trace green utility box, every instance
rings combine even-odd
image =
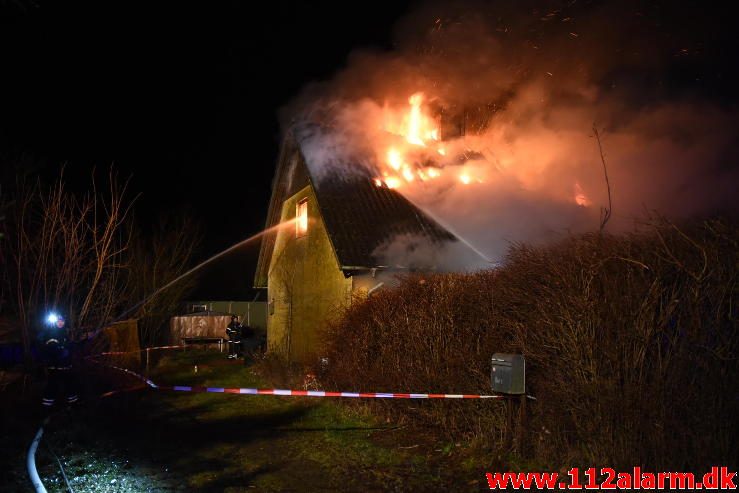
[[[516,395],[525,394],[525,358],[521,355],[515,354],[495,353],[492,357],[491,380],[492,390],[497,393],[512,394]]]

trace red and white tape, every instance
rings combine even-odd
[[[191,386],[165,386],[159,385],[147,378],[128,369],[112,366],[111,368],[124,372],[144,382],[154,390],[166,390],[183,392],[206,393],[221,393],[255,395],[265,395],[315,397],[364,398],[397,399],[504,399],[506,396],[496,395],[464,394],[401,393],[355,392],[337,392],[317,390],[262,389],[252,388],[234,388]]]
[[[178,349],[183,348],[186,346],[178,345],[172,345],[170,346],[165,346],[153,347],[142,349],[130,351],[122,351],[104,352],[89,356],[86,358],[93,358],[101,356],[118,355],[132,354],[154,350],[171,349]]]
[[[152,388],[157,389],[160,387],[149,379],[139,374],[127,369],[111,365],[105,365],[112,368],[128,374],[142,381]]]
[[[157,390],[168,390],[190,392],[228,393],[237,394],[260,395],[296,396],[311,397],[331,397],[354,398],[374,398],[397,399],[499,399],[503,396],[489,395],[467,394],[440,394],[418,393],[388,393],[366,392],[337,392],[317,390],[262,389],[252,388],[230,388],[208,387],[182,386],[156,386]]]

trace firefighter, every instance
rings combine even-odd
[[[229,339],[228,344],[228,359],[235,359],[239,357],[241,341],[241,325],[236,315],[232,315],[231,320],[226,329],[226,333]]]
[[[46,408],[51,408],[56,402],[57,397],[61,396],[68,405],[73,404],[79,400],[72,370],[72,364],[70,348],[70,342],[67,337],[67,332],[65,328],[65,321],[62,316],[52,313],[47,317],[43,340],[43,352],[47,373],[47,380],[42,399],[42,405]]]

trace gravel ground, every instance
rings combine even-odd
[[[137,461],[128,450],[112,447],[109,437],[97,434],[83,405],[71,413],[62,413],[54,416],[47,427],[36,455],[36,462],[39,473],[49,493],[65,493],[69,491],[59,465],[60,461],[73,492],[108,492],[112,493],[133,492],[163,492],[186,491],[185,487],[179,487],[176,475],[154,461]],[[30,423],[18,424],[9,429],[4,427],[2,452],[0,458],[9,467],[4,467],[7,476],[0,483],[0,492],[26,492],[32,490],[25,466],[26,450],[37,428],[31,428]]]
[[[133,493],[148,492],[184,491],[184,489],[169,487],[173,478],[166,468],[162,471],[148,470],[134,466],[126,459],[121,460],[118,454],[107,457],[103,457],[96,453],[88,452],[67,454],[59,458],[64,467],[67,478],[73,491],[78,492]],[[68,491],[66,483],[55,460],[40,471],[44,478],[45,485],[50,493]]]

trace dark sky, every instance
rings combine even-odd
[[[362,46],[390,49],[393,23],[408,10],[404,2],[373,3],[257,2],[181,2],[0,0],[0,152],[4,157],[25,155],[44,179],[52,179],[65,163],[65,174],[72,188],[85,189],[92,167],[106,169],[112,162],[123,176],[132,175],[131,190],[141,194],[135,210],[143,222],[165,211],[191,215],[205,224],[206,239],[199,257],[204,258],[260,230],[264,224],[279,141],[278,111],[310,81],[326,79],[345,64],[348,53]],[[196,297],[244,299],[253,295],[250,289],[257,249],[256,245],[215,264],[202,277]]]
[[[311,82],[329,79],[346,65],[349,53],[361,48],[391,50],[395,23],[411,9],[411,2],[350,2],[224,1],[212,2],[0,0],[0,164],[22,157],[47,182],[55,178],[63,165],[70,187],[82,192],[88,186],[91,169],[105,170],[112,162],[123,177],[132,176],[131,192],[141,194],[135,208],[138,219],[153,224],[160,213],[191,215],[205,227],[205,242],[199,254],[200,261],[263,229],[280,137],[278,111]],[[687,62],[674,63],[661,72],[669,89],[699,88],[703,94],[715,93],[722,104],[737,104],[736,17],[733,11],[705,10],[700,2],[685,2],[687,9],[675,9],[676,2],[653,2],[658,15],[655,29],[702,49],[693,66]],[[208,267],[193,298],[250,299],[255,293],[250,289],[258,248],[256,243]],[[599,1],[561,2],[587,11]],[[626,29],[615,18],[612,29]],[[682,19],[676,24],[669,21],[674,14]],[[7,167],[0,179],[9,180]]]

